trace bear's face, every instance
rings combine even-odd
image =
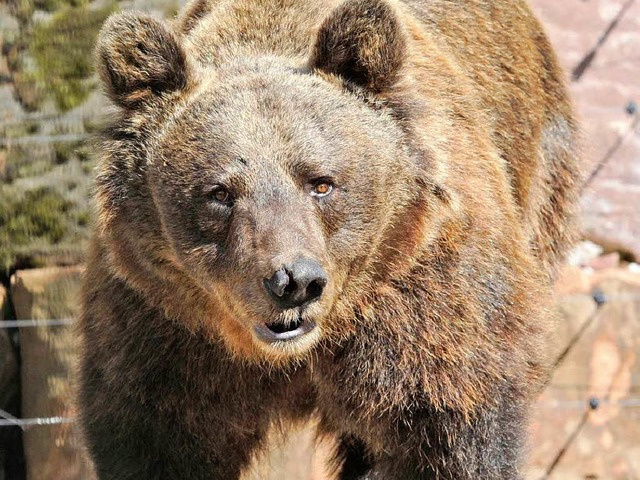
[[[381,243],[395,218],[414,200],[415,172],[399,126],[389,111],[375,104],[375,97],[397,73],[390,51],[369,60],[361,51],[359,65],[323,50],[351,40],[334,38],[330,34],[341,29],[326,21],[309,68],[299,69],[276,57],[236,59],[212,69],[188,64],[188,52],[165,26],[149,18],[125,14],[111,20],[104,29],[98,49],[102,77],[114,101],[145,124],[144,173],[163,239],[179,267],[200,290],[212,295],[239,329],[269,356],[296,355],[307,350],[323,336],[336,333],[330,318],[340,309],[344,291],[365,287]],[[396,24],[387,22],[376,35],[402,35]],[[338,76],[351,80],[349,89]],[[232,331],[221,331],[222,337],[235,335]]]
[[[150,152],[150,185],[166,234],[182,265],[205,291],[213,292],[242,326],[252,331],[256,341],[266,348],[300,349],[314,342],[323,333],[323,324],[348,282],[358,282],[358,274],[373,256],[395,208],[406,204],[409,193],[406,188],[408,158],[398,139],[403,136],[387,113],[372,110],[359,99],[314,76],[271,62],[266,65],[248,64],[245,69],[217,72],[217,79],[195,91],[158,135],[157,143]]]

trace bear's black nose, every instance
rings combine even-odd
[[[313,301],[320,297],[328,280],[327,276],[323,268],[317,261],[306,258],[301,258],[290,265],[282,267],[278,270],[269,278],[264,280],[265,287],[275,301],[283,308],[293,308]]]

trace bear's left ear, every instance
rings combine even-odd
[[[374,93],[381,93],[393,85],[396,81],[407,54],[407,45],[405,33],[393,8],[383,0],[347,0],[328,16],[320,28],[310,64],[311,68],[340,76]]]
[[[167,92],[177,91],[186,87],[188,79],[188,67],[185,53],[181,46],[177,37],[165,24],[147,15],[132,13],[114,14],[106,21],[99,35],[96,49],[97,67],[108,95],[116,104],[127,109],[133,109],[152,97]]]

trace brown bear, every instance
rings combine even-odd
[[[522,0],[195,0],[172,25],[135,12],[113,15],[102,28],[97,47],[97,64],[106,92],[116,106],[110,123],[101,134],[96,188],[99,216],[86,273],[81,321],[82,352],[79,400],[82,427],[100,479],[237,479],[263,445],[267,430],[317,417],[318,435],[338,439],[332,466],[341,479],[520,479],[527,410],[546,375],[543,343],[551,322],[551,281],[572,236],[572,218],[577,188],[576,127],[558,63],[539,23]]]

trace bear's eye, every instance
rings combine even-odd
[[[311,195],[317,197],[325,197],[331,193],[333,189],[333,184],[328,178],[322,178],[315,181],[312,186]]]
[[[219,203],[226,205],[231,205],[233,202],[233,197],[229,190],[224,187],[220,185],[216,185],[210,190],[209,195],[210,199]]]

